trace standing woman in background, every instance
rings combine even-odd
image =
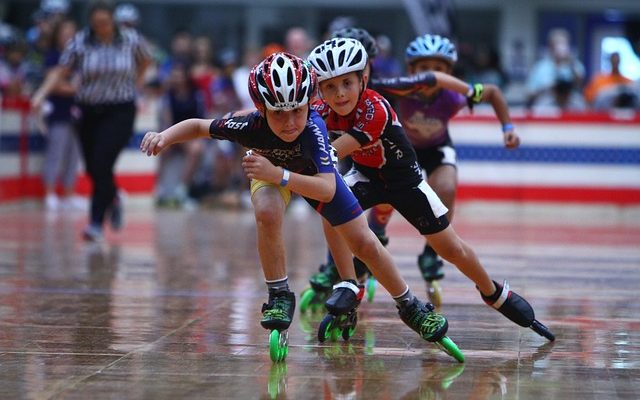
[[[136,89],[142,82],[144,71],[150,62],[150,53],[143,39],[133,30],[120,30],[114,22],[112,5],[103,1],[92,3],[89,12],[89,27],[76,34],[67,44],[60,58],[59,65],[51,71],[32,99],[32,104],[36,110],[58,82],[74,72],[79,75],[80,85],[76,97],[81,113],[78,123],[78,132],[87,171],[93,185],[90,212],[90,222],[83,232],[83,237],[89,241],[101,241],[104,218],[108,214],[113,230],[119,230],[123,224],[122,206],[114,179],[114,167],[117,157],[133,135]]]

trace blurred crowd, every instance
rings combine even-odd
[[[356,24],[352,17],[340,17],[328,26],[324,37],[313,39],[303,27],[290,28],[279,43],[268,43],[261,48],[246,49],[242,55],[239,49],[225,47],[208,36],[182,29],[175,31],[166,50],[150,37],[145,38],[152,50],[154,63],[147,73],[144,86],[140,88],[141,99],[157,108],[158,128],[162,129],[187,118],[219,118],[229,111],[254,107],[246,87],[249,69],[266,56],[277,51],[287,51],[304,58],[317,42],[330,36],[333,32]],[[550,31],[544,55],[531,66],[517,62],[510,63],[508,71],[503,70],[499,54],[493,47],[471,43],[458,43],[459,60],[454,74],[469,82],[493,83],[508,93],[518,92],[512,98],[533,110],[551,108],[562,111],[577,112],[617,108],[636,109],[640,107],[638,84],[622,75],[619,68],[621,54],[608,54],[608,72],[598,73],[588,79],[584,66],[573,49],[569,32],[559,27]],[[194,208],[204,200],[222,198],[239,205],[248,204],[247,183],[240,169],[241,148],[229,142],[203,140],[173,147],[159,159],[156,193],[157,206]],[[29,98],[58,58],[66,42],[83,26],[69,18],[70,4],[68,0],[42,0],[30,27],[14,27],[0,22],[0,93],[3,99]],[[47,195],[45,203],[48,208],[74,207],[72,197],[79,160],[76,143],[67,137],[63,140],[48,134],[49,158],[43,178]],[[384,34],[376,37],[378,54],[373,63],[375,73],[380,77],[403,75],[403,62],[393,57],[393,46],[405,46],[400,43],[395,44]],[[117,5],[113,16],[121,29],[136,29],[141,16],[134,4]],[[38,123],[43,133],[53,132],[56,115],[54,102],[48,107],[43,107]],[[67,202],[61,202],[56,193],[56,178],[61,180]],[[74,82],[70,82],[67,101],[72,102]]]

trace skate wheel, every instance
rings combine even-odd
[[[343,340],[347,341],[348,340],[352,337],[355,332],[357,323],[357,315],[354,314],[350,319],[348,326],[342,330],[342,336]]]
[[[279,332],[278,330],[272,330],[270,334],[269,341],[270,358],[274,362],[278,362],[284,360],[288,354],[288,332],[286,331]]]
[[[544,325],[538,321],[534,319],[531,328],[533,330],[540,335],[546,338],[550,341],[554,341],[555,339],[555,335]]]
[[[465,359],[463,353],[459,349],[457,345],[448,337],[444,336],[438,341],[436,343],[442,350],[457,360],[458,362],[463,363]]]
[[[315,291],[311,288],[307,288],[309,289],[304,290],[300,297],[300,313],[304,313],[308,310],[315,295]]]
[[[431,281],[426,281],[427,290],[427,294],[430,302],[436,307],[440,307],[442,303],[441,292],[440,286],[437,280]]]
[[[375,277],[371,276],[367,279],[366,288],[366,295],[368,303],[373,301],[376,289],[376,282]]]
[[[335,317],[329,314],[324,317],[319,326],[318,331],[318,340],[322,343],[326,341],[327,339],[331,339],[334,326]]]

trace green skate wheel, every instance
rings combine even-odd
[[[331,339],[334,326],[335,317],[329,314],[324,317],[319,326],[318,331],[318,338],[319,342],[324,343],[327,339]]]
[[[315,296],[315,291],[311,288],[309,288],[304,290],[300,297],[300,313],[304,313],[308,310],[310,305],[311,305],[312,301]]]
[[[342,333],[342,329],[338,327],[334,326],[332,330],[331,331],[331,338],[330,338],[332,342],[336,342],[341,335]]]
[[[463,353],[459,349],[457,345],[448,337],[444,336],[435,344],[445,352],[457,360],[458,362],[463,363],[465,359]]]
[[[280,332],[277,330],[272,330],[270,334],[269,341],[270,358],[274,362],[278,362],[284,360],[288,353],[288,333],[285,331]]]
[[[373,301],[376,289],[376,282],[375,277],[371,276],[367,279],[366,290],[366,295],[368,303]]]
[[[344,328],[342,331],[342,336],[343,340],[347,341],[354,335],[356,328],[356,326],[351,326],[347,328]]]
[[[435,307],[439,307],[442,305],[441,290],[440,286],[437,280],[436,280],[426,282],[427,290],[427,294],[430,301]]]

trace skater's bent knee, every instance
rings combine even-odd
[[[282,225],[283,215],[280,209],[275,208],[263,207],[255,207],[255,217],[256,221],[260,226],[265,227],[278,227]]]

